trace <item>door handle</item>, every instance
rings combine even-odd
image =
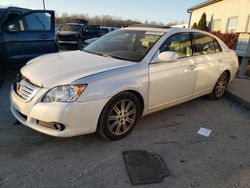
[[[222,63],[223,62],[220,58],[218,61],[218,63]]]
[[[189,70],[193,70],[197,67],[196,66],[192,65],[188,67]]]
[[[41,39],[48,39],[50,37],[47,35],[42,35],[38,37]]]

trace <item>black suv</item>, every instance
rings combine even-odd
[[[82,49],[85,40],[92,38],[99,37],[100,37],[100,26],[98,25],[87,25],[87,21],[86,23],[67,23],[63,24],[57,33],[57,35],[59,47],[64,49],[65,48],[70,49],[68,48],[75,49]]]
[[[55,31],[55,20],[54,11],[36,10],[32,10],[14,7],[8,7],[10,8],[0,9],[0,86],[2,82],[4,77],[4,71],[9,68],[18,68],[24,65],[28,61],[33,58],[43,54],[49,53],[58,52],[58,47],[56,42]]]

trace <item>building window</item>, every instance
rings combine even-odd
[[[250,15],[248,18],[247,28],[247,32],[250,33]]]
[[[237,27],[238,23],[238,17],[232,17],[228,19],[227,30],[227,32],[236,32]]]
[[[212,31],[220,31],[221,29],[221,19],[217,19],[213,21],[212,26]]]

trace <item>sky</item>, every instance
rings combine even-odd
[[[200,3],[204,2],[206,0],[45,0],[46,9],[55,10],[59,15],[64,12],[69,14],[73,13],[78,14],[89,14],[90,16],[101,15],[109,15],[123,18],[124,19],[131,19],[143,22],[147,20],[150,21],[161,22],[165,24],[167,23],[176,21],[181,22],[182,20],[187,24],[189,19],[189,15],[186,10],[191,7]],[[1,6],[15,6],[28,8],[35,9],[43,9],[43,5],[42,0],[1,0],[0,3]]]

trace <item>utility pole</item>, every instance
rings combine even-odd
[[[239,78],[245,78],[246,75],[245,75],[247,71],[250,58],[250,33],[241,33],[239,36],[237,47],[237,51],[240,57],[241,55],[242,59],[239,72]]]
[[[43,7],[45,11],[45,0],[43,0]]]

